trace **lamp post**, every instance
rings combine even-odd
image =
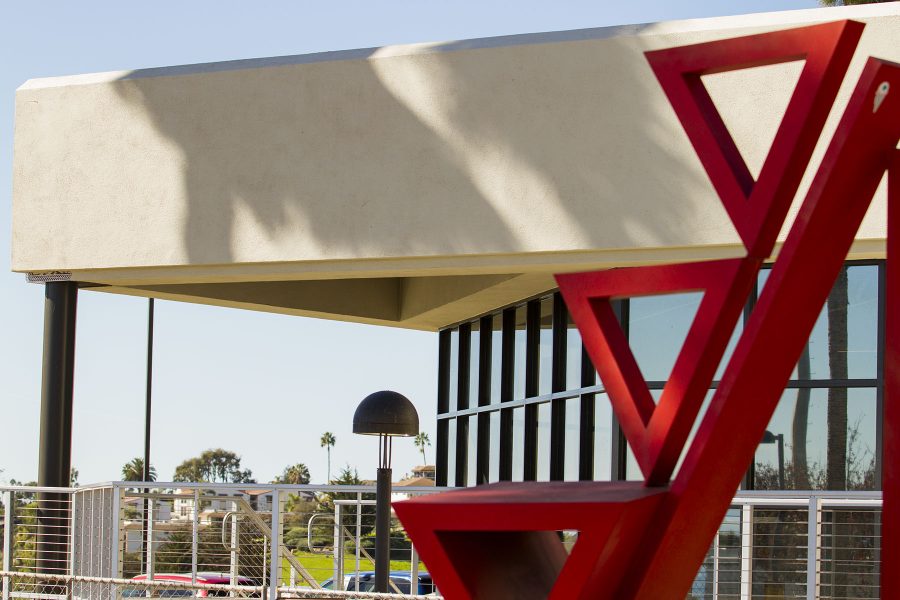
[[[778,468],[779,488],[783,490],[785,486],[785,475],[784,452],[784,434],[774,434],[770,431],[766,430],[761,441],[761,444],[777,443],[778,463]]]
[[[376,544],[375,567],[375,592],[388,592],[390,549],[390,539],[391,453],[392,436],[412,437],[418,433],[418,416],[414,406],[405,396],[393,391],[378,391],[364,398],[356,410],[353,419],[353,433],[379,436],[379,458],[376,489]]]

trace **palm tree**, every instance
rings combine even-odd
[[[330,454],[331,448],[336,444],[336,439],[332,432],[326,432],[321,435],[320,441],[320,446],[326,448],[328,453],[327,472],[328,481],[330,482]]]
[[[298,463],[293,465],[286,467],[281,475],[275,478],[274,483],[297,485],[309,484],[311,479],[310,473],[308,467],[302,463]]]
[[[422,454],[423,458],[423,465],[427,465],[427,461],[426,457],[425,450],[426,445],[431,446],[430,438],[426,432],[420,432],[415,436],[414,441],[415,446],[419,449]]]
[[[123,481],[144,481],[144,463],[143,458],[137,457],[134,458],[123,466],[121,473]],[[156,471],[151,463],[149,470],[149,481],[156,481]]]

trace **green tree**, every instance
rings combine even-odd
[[[358,493],[352,492],[325,492],[318,496],[317,512],[334,513],[336,500],[350,500],[355,501]],[[360,485],[362,483],[355,468],[345,465],[340,471],[338,475],[331,483],[340,486]],[[374,524],[375,506],[363,505],[361,509],[361,535],[365,536],[374,530]],[[356,524],[355,512],[356,508],[355,502],[343,512],[344,527],[355,528]]]
[[[70,467],[70,474],[69,487],[78,487],[79,483],[78,480],[79,474],[79,470],[74,467]]]
[[[431,446],[430,438],[426,432],[420,432],[415,436],[414,441],[415,446],[419,449],[422,454],[423,458],[423,465],[428,465],[427,460],[425,452],[425,446]]]
[[[142,457],[136,457],[131,460],[122,467],[121,474],[123,481],[144,481],[144,462]],[[151,463],[149,470],[149,481],[156,481],[157,474],[155,469]]]
[[[330,471],[330,456],[331,448],[336,444],[336,439],[332,432],[326,432],[321,435],[320,441],[320,446],[327,449],[328,462],[327,463],[327,481],[331,482]]]
[[[298,463],[284,468],[283,473],[275,478],[273,483],[280,484],[285,484],[298,485],[309,484],[311,479],[310,473],[308,467],[302,463]]]
[[[250,469],[241,470],[241,459],[236,453],[219,448],[206,450],[199,456],[185,460],[177,466],[173,478],[174,482],[190,482],[195,481],[200,482],[255,483]]]

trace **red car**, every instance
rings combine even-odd
[[[220,590],[192,589],[188,588],[163,588],[146,586],[137,586],[124,589],[122,593],[122,597],[145,597],[149,589],[153,598],[220,597],[233,596],[231,592]],[[231,585],[231,575],[227,573],[204,573],[197,573],[196,583],[204,584]],[[153,575],[153,581],[160,582],[170,581],[190,584],[192,580],[191,574],[179,574],[162,573]],[[239,586],[257,586],[260,584],[252,579],[244,576],[238,576],[237,581]],[[147,581],[147,575],[143,574],[132,578],[133,581]],[[258,592],[251,592],[247,597],[262,597]]]

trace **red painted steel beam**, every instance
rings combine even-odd
[[[745,258],[661,266],[639,267],[560,275],[555,276],[571,315],[581,333],[583,342],[598,373],[648,486],[662,486],[668,484],[735,326],[740,316],[761,264],[759,259]],[[654,401],[611,304],[615,298],[682,292],[704,291],[703,297],[658,403]]]
[[[784,219],[790,206],[863,30],[865,24],[847,20],[648,52],[646,56],[747,249],[749,256],[765,259],[770,255]],[[804,59],[805,64],[757,181],[753,178],[700,78],[705,75],[794,61]]]
[[[895,154],[900,132],[900,83],[900,65],[869,59],[784,245],[670,491],[641,543],[646,552],[638,554],[618,597],[650,600],[684,597],[727,510],[753,455],[832,287],[878,185]],[[895,93],[887,94],[874,111],[876,93],[886,82]],[[884,589],[883,598],[897,598],[898,589]],[[888,289],[897,287],[896,279]]]

